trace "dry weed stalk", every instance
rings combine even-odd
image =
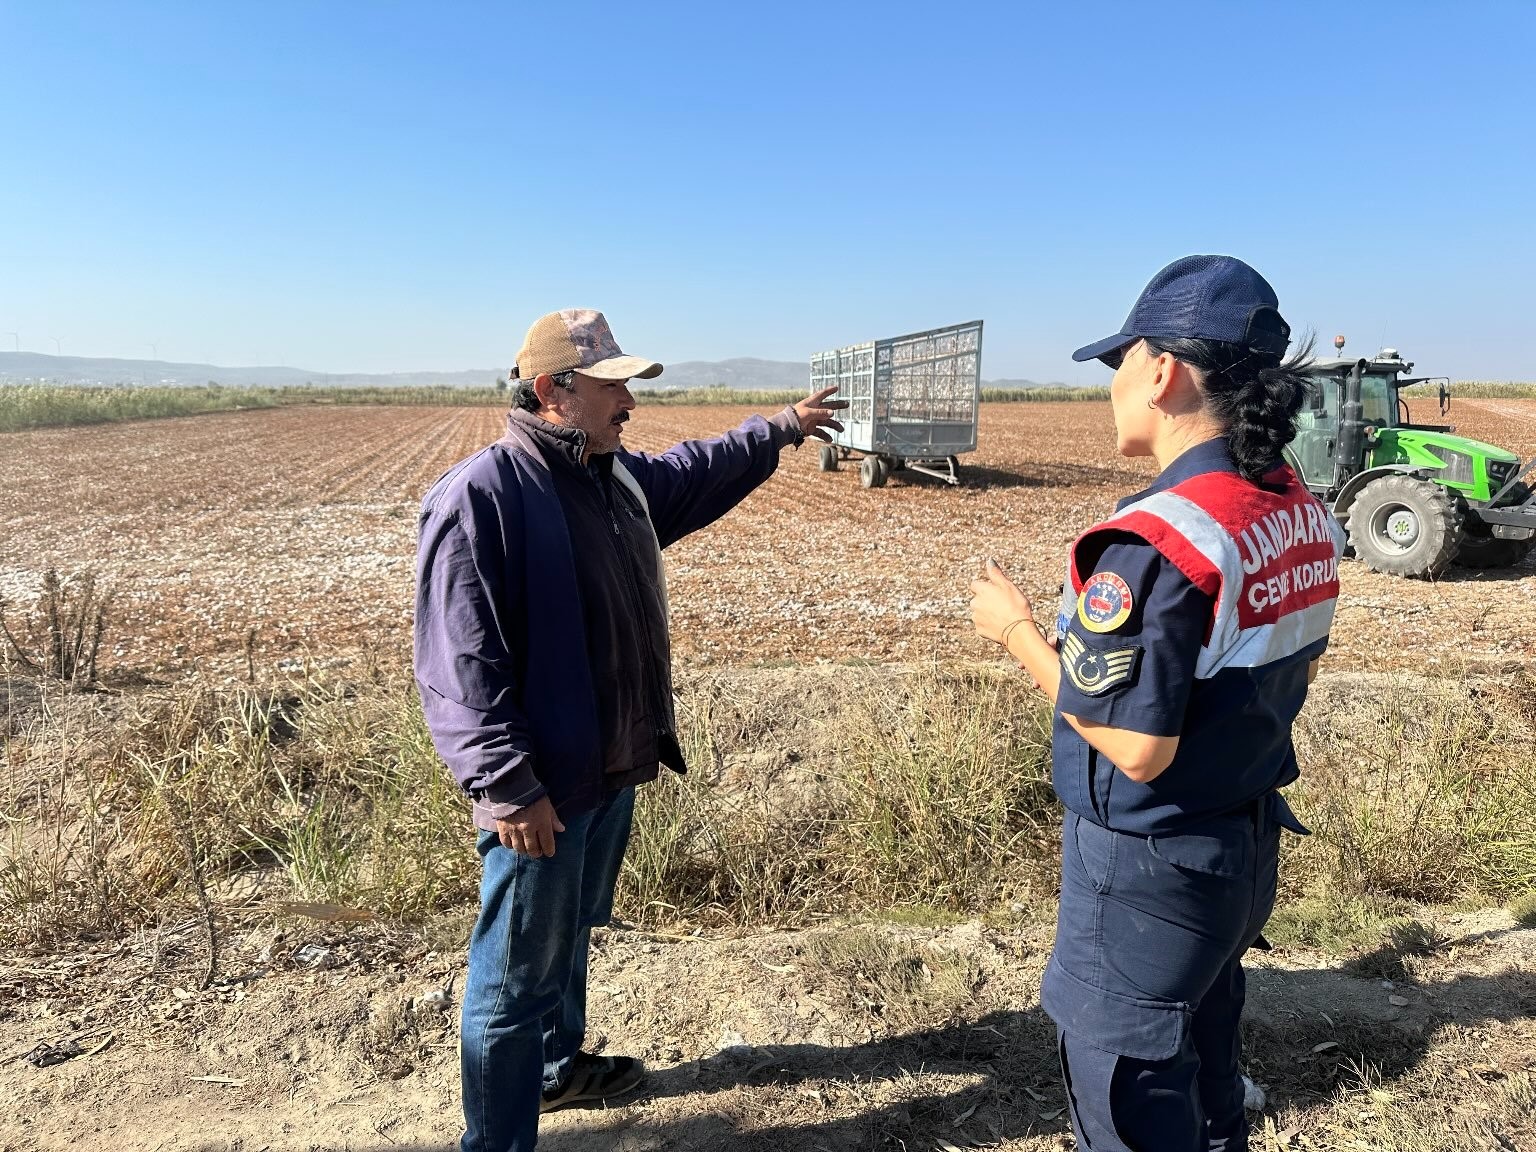
[[[107,625],[111,592],[99,590],[94,573],[87,570],[66,581],[51,566],[43,575],[42,592],[32,610],[24,614],[20,638],[7,620],[5,599],[0,598],[0,657],[34,674],[65,682],[72,690],[85,691],[97,682],[97,659]]]

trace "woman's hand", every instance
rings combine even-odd
[[[988,558],[981,576],[971,582],[970,588],[973,594],[971,613],[976,634],[1006,647],[1014,625],[1034,627],[1032,608],[1028,599],[1008,578],[994,560]]]

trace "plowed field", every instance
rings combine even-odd
[[[312,667],[353,660],[367,649],[395,656],[408,642],[416,503],[437,473],[500,434],[503,413],[492,409],[315,407],[0,435],[0,593],[13,603],[31,596],[45,567],[94,568],[117,587],[117,619],[108,637],[108,668],[169,672],[197,667],[227,675],[243,671],[248,636],[259,669],[287,661]],[[983,556],[992,555],[1052,612],[1067,546],[1077,532],[1151,477],[1152,464],[1117,457],[1106,403],[986,405],[979,452],[964,459],[965,485],[955,490],[911,473],[896,474],[884,490],[860,489],[854,469],[819,474],[811,449],[788,453],[778,473],[731,516],[668,552],[678,658],[723,663],[825,658],[891,660],[990,654],[966,625],[967,582]],[[1516,571],[1454,572],[1437,584],[1388,579],[1347,563],[1334,655],[1362,663],[1433,667],[1469,657],[1481,665],[1536,659],[1536,562],[1535,555]],[[1457,400],[1453,417],[1462,432],[1536,455],[1536,400]],[[625,437],[631,449],[654,450],[736,424],[747,409],[641,408]]]

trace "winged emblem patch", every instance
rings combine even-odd
[[[1085,696],[1099,696],[1131,680],[1143,650],[1139,644],[1108,650],[1097,650],[1088,647],[1079,636],[1069,630],[1063,635],[1060,658],[1063,671],[1075,688]]]

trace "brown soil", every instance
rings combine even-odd
[[[1035,1152],[1062,1147],[1067,1129],[1050,1025],[1037,1006],[1037,987],[1051,932],[1029,912],[1009,922],[936,928],[838,927],[726,939],[659,935],[621,929],[599,934],[591,981],[592,1044],[645,1057],[653,1071],[645,1088],[622,1106],[547,1117],[541,1147],[566,1152],[993,1147]],[[70,956],[0,964],[0,1150],[14,1152],[96,1145],[129,1150],[448,1149],[458,1134],[456,1015],[464,922],[409,936],[369,925],[325,928],[304,922],[246,932],[224,949],[223,978],[200,990],[201,939],[191,922]],[[1442,921],[1443,942],[1433,957],[1415,958],[1412,978],[1385,986],[1365,956],[1339,962],[1295,951],[1264,958],[1252,973],[1245,1064],[1271,1097],[1261,1127],[1306,1138],[1298,1147],[1536,1148],[1530,1116],[1509,1103],[1536,1071],[1536,933],[1488,915]],[[1388,1142],[1395,1100],[1419,1097],[1432,1126],[1421,1143]],[[36,1069],[21,1054],[78,1035],[86,1055]]]
[[[408,630],[416,503],[442,469],[497,436],[503,416],[493,409],[314,407],[0,435],[0,595],[15,604],[36,590],[44,567],[95,568],[118,585],[117,615],[103,663],[119,673],[244,672],[247,642],[258,671],[325,667],[404,646]],[[1058,595],[1065,549],[1077,532],[1150,477],[1151,463],[1117,458],[1107,403],[985,405],[979,451],[964,460],[965,485],[955,490],[911,473],[897,473],[884,490],[862,490],[852,469],[821,475],[810,450],[788,453],[778,473],[738,511],[668,553],[679,659],[714,664],[859,658],[880,661],[981,654],[966,624],[967,583],[983,556],[995,556],[1050,613]],[[1486,669],[1535,657],[1536,557],[1517,570],[1451,573],[1437,584],[1396,580],[1348,563],[1333,655],[1386,667],[1469,661]],[[1456,400],[1459,430],[1536,455],[1536,400]],[[734,425],[747,409],[643,408],[627,436],[630,447],[653,451]]]

